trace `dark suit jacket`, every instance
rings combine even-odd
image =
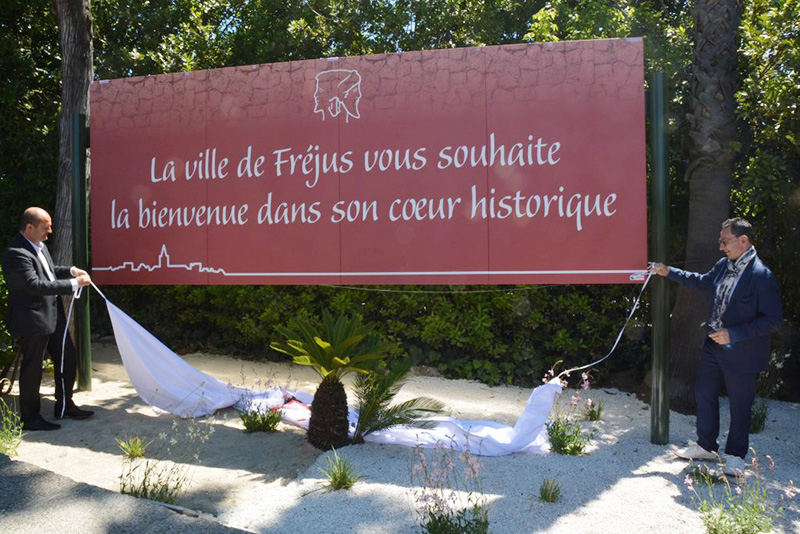
[[[45,244],[43,253],[57,281],[49,280],[34,248],[22,234],[16,234],[2,256],[2,270],[9,293],[7,325],[12,336],[21,337],[52,334],[55,330],[57,322],[57,295],[72,293],[72,288],[70,267],[55,266]]]
[[[776,279],[769,269],[756,256],[742,273],[721,319],[724,328],[728,329],[731,341],[729,345],[723,347],[725,355],[733,369],[745,372],[760,372],[767,368],[771,346],[770,337],[781,325],[783,317],[779,290]],[[692,288],[712,292],[723,279],[727,268],[727,258],[721,258],[710,271],[704,274],[690,272],[670,267],[667,278]]]

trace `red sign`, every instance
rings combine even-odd
[[[91,88],[92,187],[91,192],[93,276],[101,284],[455,284],[626,283],[646,267],[646,198],[642,39],[605,40],[455,49],[280,63],[94,82]]]

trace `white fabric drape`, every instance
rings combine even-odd
[[[312,394],[292,391],[277,387],[258,391],[232,386],[199,371],[187,363],[122,311],[106,299],[106,303],[123,363],[133,385],[142,400],[159,409],[183,417],[199,417],[212,414],[219,409],[233,406],[239,409],[255,408],[260,409],[281,408],[283,421],[307,429]],[[521,452],[531,454],[546,454],[549,450],[545,424],[562,386],[555,380],[533,390],[517,423],[512,427],[489,421],[460,421],[450,417],[433,418],[433,428],[398,426],[364,436],[367,442],[432,448],[439,444],[458,450],[469,449],[474,455],[497,456]],[[357,411],[350,409],[351,432],[357,419]]]

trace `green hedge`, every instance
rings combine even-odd
[[[8,302],[8,293],[1,268],[0,271],[0,371],[12,360],[14,354],[12,346],[12,339],[7,329],[5,320],[7,312]]]
[[[504,383],[529,386],[538,383],[551,365],[562,359],[559,369],[584,364],[603,356],[610,349],[639,290],[638,286],[399,286],[375,288],[348,288],[328,286],[195,286],[117,287],[103,289],[110,300],[177,352],[204,350],[262,359],[283,360],[283,356],[270,350],[269,343],[280,338],[275,328],[301,316],[316,322],[323,309],[358,316],[373,325],[418,364],[435,366],[447,377],[476,379],[492,385]],[[639,310],[611,361],[598,369],[600,376],[612,370],[627,370],[641,376],[651,353],[641,319],[649,317],[649,311]],[[99,298],[93,300],[93,332],[111,334],[109,321]]]

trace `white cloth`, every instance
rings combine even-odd
[[[192,367],[107,299],[106,301],[116,340],[125,368],[136,391],[145,402],[161,410],[183,417],[198,417],[211,414],[219,409],[231,406],[241,409],[281,409],[283,420],[307,429],[312,398],[312,394],[279,388],[257,391],[233,386],[203,373]],[[561,391],[560,383],[555,380],[533,390],[517,423],[512,427],[489,421],[462,421],[449,417],[433,418],[434,424],[432,428],[397,426],[364,436],[367,442],[432,448],[441,443],[456,450],[469,449],[474,455],[497,456],[520,452],[532,454],[546,454],[549,450],[545,426],[556,397]],[[351,409],[349,415],[351,434],[359,413]]]

